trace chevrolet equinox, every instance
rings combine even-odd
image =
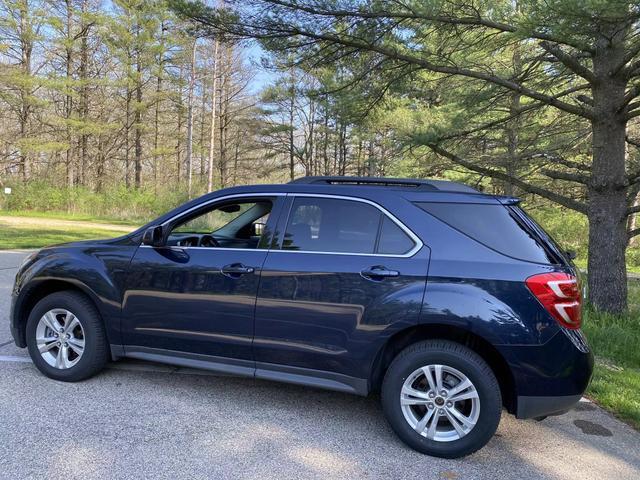
[[[27,347],[35,366],[46,376],[61,381],[80,381],[98,373],[110,361],[128,357],[364,395],[379,391],[385,417],[398,436],[413,449],[430,455],[451,458],[470,454],[485,445],[496,431],[503,409],[519,418],[539,418],[564,412],[579,400],[591,377],[594,360],[580,328],[581,290],[579,276],[569,256],[522,210],[516,198],[484,194],[464,185],[447,181],[348,177],[307,177],[287,184],[244,186],[220,190],[188,202],[130,234],[116,239],[78,242],[45,248],[29,256],[18,271],[12,296],[11,331],[18,347]]]

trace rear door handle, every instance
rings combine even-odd
[[[240,263],[235,263],[233,264],[229,264],[222,267],[221,271],[223,275],[233,278],[237,278],[242,275],[254,273],[255,269],[251,267],[246,266]]]
[[[372,280],[381,280],[385,278],[392,277],[397,277],[401,274],[395,270],[390,270],[383,266],[373,266],[368,268],[361,271],[361,276],[367,279]]]

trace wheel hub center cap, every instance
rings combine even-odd
[[[445,405],[444,404],[444,399],[442,397],[438,397],[435,399],[435,403],[439,406]]]

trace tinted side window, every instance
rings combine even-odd
[[[286,230],[282,249],[324,252],[351,253],[374,253],[379,228],[382,214],[377,208],[361,202],[337,199],[296,197],[293,203]]]
[[[556,263],[557,259],[551,254],[549,250],[532,230],[526,226],[511,208],[502,205],[490,204],[425,203],[417,203],[421,208],[456,229],[477,241],[492,249],[509,256],[527,261],[542,263]]]
[[[378,245],[377,253],[384,254],[406,254],[414,245],[413,240],[394,222],[384,215]]]

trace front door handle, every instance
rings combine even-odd
[[[361,271],[361,276],[366,279],[373,280],[382,280],[389,277],[397,277],[401,274],[397,271],[388,269],[383,266],[379,265],[370,267]]]
[[[240,263],[234,263],[226,265],[221,268],[221,272],[222,274],[231,278],[237,278],[241,276],[241,275],[254,273],[255,269],[251,267],[246,266]]]

